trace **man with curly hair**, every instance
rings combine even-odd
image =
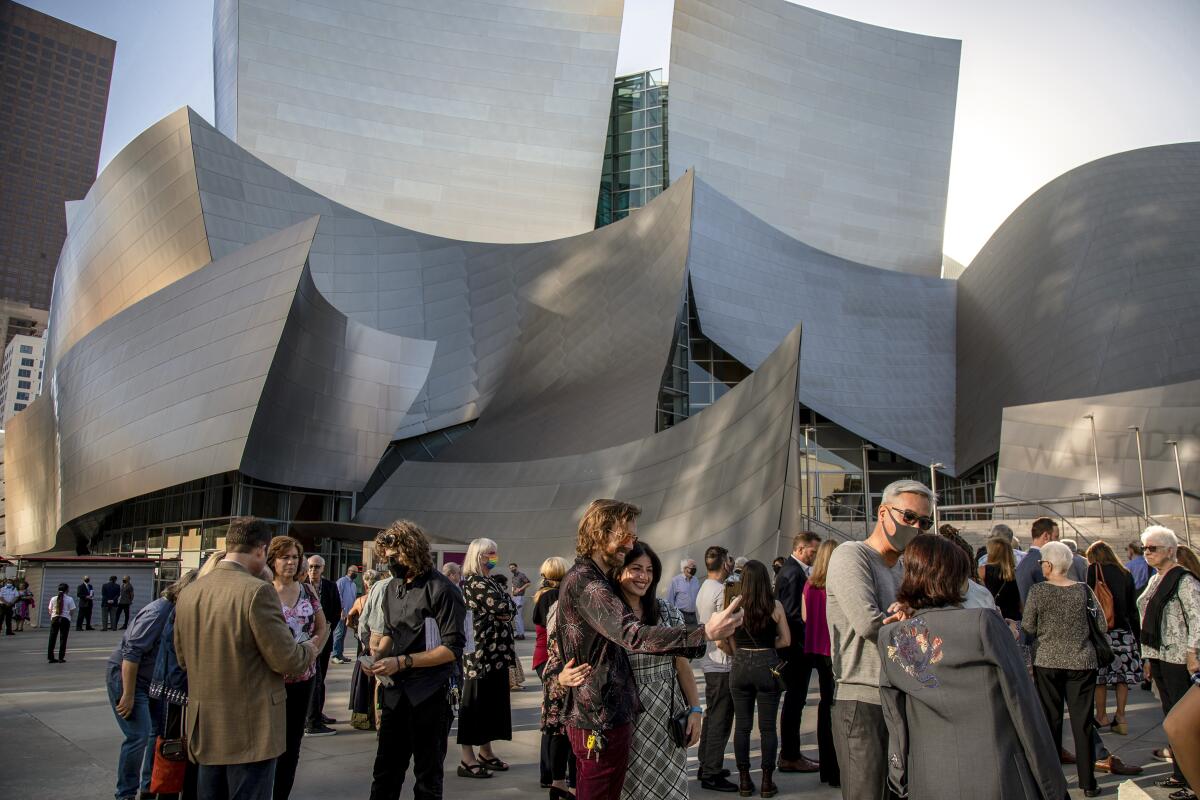
[[[704,653],[706,640],[727,639],[742,622],[737,600],[692,630],[642,624],[614,590],[607,575],[621,566],[637,538],[637,518],[641,512],[637,506],[608,498],[591,502],[579,525],[576,562],[560,584],[558,627],[565,662],[591,666],[581,685],[572,687],[567,697],[565,711],[568,737],[578,762],[576,800],[617,800],[620,796],[628,762],[634,720],[639,710],[639,699],[627,652],[698,657]]]
[[[360,639],[370,643],[374,664],[366,669],[380,679],[383,687],[378,730],[378,743],[370,800],[398,800],[411,757],[415,782],[414,797],[433,800],[443,797],[443,766],[452,716],[451,692],[459,677],[459,665],[465,641],[464,623],[466,611],[461,592],[435,567],[427,538],[418,525],[402,519],[377,535],[374,546],[376,560],[386,562],[390,577],[373,584],[360,621]]]

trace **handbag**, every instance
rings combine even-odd
[[[166,739],[157,736],[154,752],[154,757],[149,790],[151,794],[176,794],[182,792],[187,765],[186,751],[182,739]]]
[[[1101,610],[1102,610],[1109,630],[1116,628],[1115,607],[1113,595],[1105,580],[1102,565],[1096,563],[1096,584],[1094,591]]]
[[[668,730],[671,741],[678,748],[685,749],[688,744],[687,726],[691,712],[691,708],[684,708],[678,712],[675,711],[675,704],[676,694],[679,690],[677,681],[673,679],[670,707],[670,716],[668,720]]]
[[[1084,588],[1088,595],[1085,604],[1085,613],[1089,630],[1089,638],[1096,651],[1098,665],[1103,668],[1110,666],[1115,660],[1115,655],[1108,640],[1106,633],[1100,630],[1099,621],[1100,609],[1092,603],[1093,595],[1090,589],[1084,584]]]

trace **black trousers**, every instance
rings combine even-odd
[[[92,614],[94,601],[90,600],[80,600],[78,603],[78,608],[76,626],[76,630],[82,630],[86,627],[88,630],[92,630]]]
[[[819,776],[822,782],[832,785],[840,785],[840,771],[832,727],[832,711],[836,686],[832,668],[831,656],[810,655],[811,662],[818,676],[820,695],[817,730],[820,770]]]
[[[286,751],[277,758],[273,790],[273,800],[287,800],[293,787],[313,688],[314,678],[304,681],[286,684],[285,688],[287,694],[285,708],[286,725],[285,729]]]
[[[740,770],[751,770],[750,739],[756,708],[758,712],[758,724],[761,746],[761,765],[764,770],[774,770],[777,764],[778,740],[776,723],[783,682],[770,671],[778,665],[778,656],[774,650],[742,650],[735,651],[730,678],[730,691],[735,712],[734,745],[736,766]]]
[[[448,736],[452,715],[445,692],[439,689],[429,698],[413,706],[403,692],[385,688],[380,713],[377,754],[374,764],[370,800],[399,800],[405,776],[411,758],[415,783],[413,795],[415,800],[441,800],[443,793],[443,764],[447,749]]]
[[[699,775],[701,779],[718,777],[723,767],[724,752],[730,737],[734,721],[734,712],[732,698],[730,691],[730,672],[705,672],[706,712],[703,717],[702,730],[698,751]]]
[[[113,620],[114,629],[119,625],[122,627],[127,627],[129,622],[130,614],[130,604],[118,604]]]
[[[1087,789],[1095,786],[1094,765],[1096,758],[1094,705],[1097,670],[1070,670],[1034,666],[1035,686],[1056,747],[1061,752],[1064,701],[1070,713],[1071,727],[1075,745],[1076,767],[1080,788]]]
[[[1164,716],[1168,713],[1190,688],[1190,676],[1186,665],[1167,662],[1156,659],[1150,659],[1152,679],[1158,691]],[[1172,761],[1172,773],[1175,778],[1186,783],[1186,779],[1181,770],[1177,761]]]
[[[887,743],[888,735],[881,704],[859,701],[835,700],[832,709],[832,724],[838,763],[852,766],[842,775],[841,795],[844,800],[885,800],[896,797],[888,787]]]
[[[332,637],[329,637],[317,659],[317,673],[313,679],[313,686],[308,714],[307,726],[311,728],[321,726],[325,701],[325,686],[332,649]]]
[[[0,604],[0,621],[2,621],[5,626],[5,634],[13,634],[12,625],[14,613],[13,606],[6,604]]]
[[[793,646],[780,651],[780,656],[787,661],[784,676],[786,690],[783,697],[782,710],[780,721],[780,760],[796,761],[801,756],[801,734],[802,716],[809,689],[813,667],[813,657],[805,653],[802,646],[798,647]]]
[[[571,788],[576,785],[576,761],[565,729],[562,733],[543,731],[541,735],[539,765],[540,783],[546,787],[555,781],[565,780]],[[540,679],[543,675],[545,667],[545,662],[535,669]]]
[[[69,617],[56,617],[51,620],[48,650],[48,660],[54,660],[55,656],[54,653],[56,641],[58,645],[58,660],[64,660],[68,635],[70,631],[71,626]]]

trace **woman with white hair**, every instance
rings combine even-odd
[[[496,543],[485,537],[470,542],[464,561],[461,588],[466,606],[473,620],[475,650],[464,654],[464,682],[462,690],[457,741],[462,750],[462,760],[457,770],[458,776],[469,778],[491,778],[494,771],[508,771],[509,765],[496,756],[492,748],[492,741],[512,739],[509,672],[516,659],[512,623],[515,607],[509,594],[491,574],[499,563]]]
[[[1033,662],[1036,689],[1056,746],[1061,750],[1064,700],[1069,709],[1074,740],[1079,784],[1088,798],[1101,793],[1094,776],[1095,750],[1093,737],[1095,729],[1094,696],[1099,664],[1095,648],[1091,641],[1091,619],[1097,620],[1100,630],[1106,630],[1105,618],[1091,589],[1069,577],[1074,555],[1067,546],[1059,542],[1049,542],[1040,548],[1040,567],[1045,580],[1032,586],[1027,596],[1022,618],[1022,628],[1036,639]]]
[[[1145,559],[1155,573],[1137,602],[1141,623],[1142,652],[1148,676],[1152,678],[1158,690],[1164,714],[1168,713],[1190,688],[1190,673],[1200,672],[1200,663],[1197,656],[1200,649],[1200,582],[1178,563],[1178,540],[1173,530],[1155,525],[1147,528],[1141,535]],[[1194,797],[1178,764],[1174,762],[1172,778],[1157,783],[1160,787],[1177,789],[1169,796],[1174,800]]]

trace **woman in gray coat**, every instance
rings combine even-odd
[[[923,800],[1012,800],[1064,800],[1067,788],[1050,732],[1013,634],[995,610],[962,608],[972,564],[955,544],[939,536],[917,536],[904,551],[905,577],[896,598],[907,610],[907,619],[882,627],[878,641],[882,665],[879,689],[889,734],[889,781],[899,796]]]

